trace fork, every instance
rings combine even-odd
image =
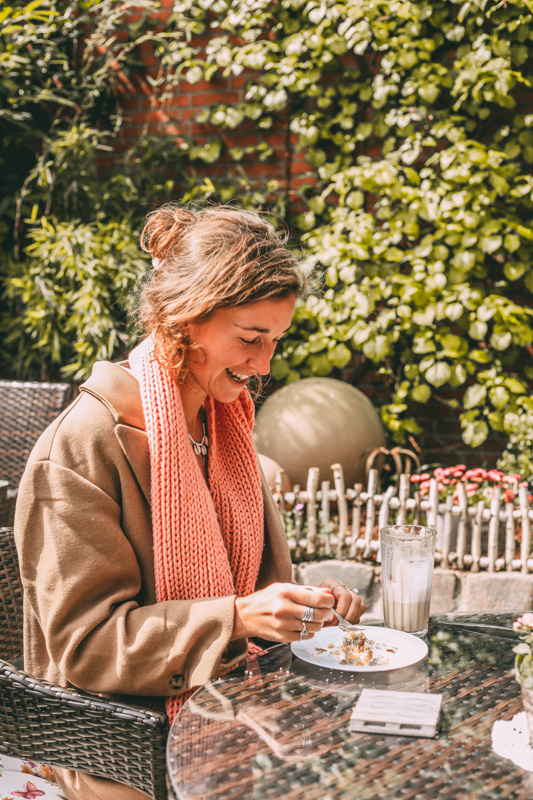
[[[331,610],[337,618],[339,624],[339,628],[344,631],[352,631],[361,630],[361,626],[350,623],[343,617],[333,608]]]

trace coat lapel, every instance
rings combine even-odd
[[[146,432],[129,426],[118,424],[115,430],[118,440],[143,492],[149,505],[151,504],[150,493],[150,463],[148,443]]]
[[[116,422],[115,433],[126,457],[149,504],[150,504],[150,459],[139,385],[137,379],[125,368],[127,361],[121,365],[110,362],[98,362],[94,365],[92,374],[88,381],[80,386],[80,391],[85,391],[97,397],[108,407]]]

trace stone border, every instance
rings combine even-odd
[[[433,574],[432,598],[430,613],[435,614],[457,611],[464,612],[487,611],[511,611],[528,610],[533,608],[533,575],[514,572],[477,573],[463,572],[436,567]],[[364,617],[369,621],[383,618],[381,594],[381,567],[349,560],[328,560],[317,562],[303,562],[293,566],[293,581],[303,584],[318,585],[327,577],[334,577],[347,585],[357,587],[361,597],[368,607]]]

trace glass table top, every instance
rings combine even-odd
[[[169,734],[167,759],[171,790],[178,800],[254,800],[287,798],[298,800],[346,800],[446,798],[460,800],[499,798],[533,799],[533,774],[494,753],[491,740],[492,727],[497,720],[510,720],[522,710],[520,688],[513,675],[513,620],[521,613],[479,614],[447,614],[431,617],[427,638],[428,656],[405,668],[381,672],[357,673],[324,668],[299,660],[287,645],[276,645],[221,678],[198,690],[184,705]],[[443,705],[438,736],[429,738],[355,732],[350,729],[350,715],[361,690],[366,687],[403,691],[442,693]]]

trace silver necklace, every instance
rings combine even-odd
[[[193,448],[195,454],[201,456],[205,460],[208,453],[209,441],[204,420],[202,418],[202,430],[203,434],[200,442],[196,442],[193,438],[189,432],[188,437]]]

